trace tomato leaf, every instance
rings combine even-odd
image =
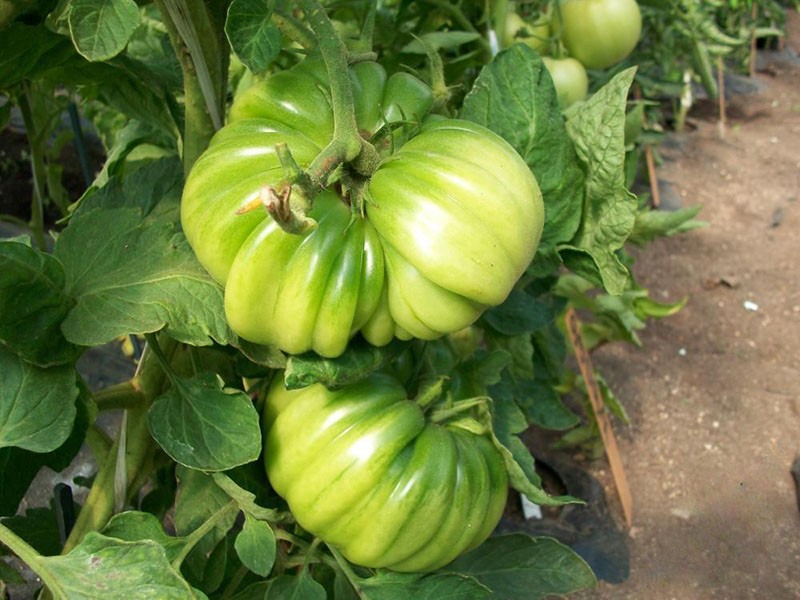
[[[84,345],[95,345],[107,342],[127,333],[149,333],[165,328],[168,334],[179,341],[196,345],[208,345],[215,340],[225,345],[232,337],[224,317],[222,290],[198,263],[177,223],[182,170],[176,159],[169,158],[151,162],[120,177],[112,177],[104,188],[86,199],[59,238],[54,252],[64,266],[67,293],[77,300],[61,328],[69,341]]]
[[[457,573],[436,573],[428,575],[392,573],[387,571],[379,573],[376,576],[360,581],[365,593],[362,597],[368,600],[400,600],[411,598],[418,600],[439,600],[443,598],[450,600],[479,600],[492,597],[491,591],[476,579],[470,576]]]
[[[242,511],[256,519],[266,521],[277,520],[279,516],[276,510],[263,507],[256,503],[256,495],[250,491],[241,487],[227,474],[221,473],[214,473],[213,476],[214,481],[230,498],[236,502]],[[249,486],[254,488],[257,484],[251,481]],[[238,471],[231,471],[230,474],[234,474]],[[259,467],[263,472],[263,468],[260,464]]]
[[[693,219],[703,207],[699,205],[679,209],[674,211],[656,210],[646,210],[637,212],[634,228],[628,240],[631,244],[643,245],[659,237],[670,236],[707,226],[707,222]]]
[[[493,401],[491,411],[484,409],[480,415],[480,420],[491,433],[492,441],[502,456],[507,470],[511,486],[527,496],[531,501],[541,505],[559,505],[581,501],[569,496],[551,496],[543,489],[541,480],[534,468],[534,460],[530,452],[517,435],[529,427],[525,415],[516,403],[508,383],[502,382],[493,386],[489,391]]]
[[[62,545],[60,538],[57,516],[53,508],[36,507],[26,509],[24,515],[20,514],[2,520],[2,524],[6,526],[23,539],[39,553],[44,556],[54,556],[60,554]]]
[[[45,466],[58,473],[68,466],[81,448],[91,418],[87,396],[88,392],[82,391],[76,406],[77,412],[71,432],[66,441],[55,450],[46,453],[32,452],[16,447],[0,448],[0,516],[12,515],[16,513],[20,502],[40,469]]]
[[[471,575],[492,590],[492,598],[499,600],[536,600],[551,595],[565,595],[597,585],[594,575],[588,565],[568,547],[553,539],[541,537],[533,538],[523,534],[513,534],[489,538],[486,542],[471,552],[459,558],[444,570]]]
[[[580,421],[579,417],[568,408],[562,401],[560,397],[552,387],[543,381],[528,379],[513,383],[512,390],[514,400],[523,412],[528,423],[533,424],[545,429],[556,430],[567,430],[577,425]]]
[[[420,40],[415,39],[402,48],[401,52],[417,54],[427,54],[426,46],[435,49],[433,50],[456,48],[464,44],[480,39],[481,35],[477,32],[461,31],[435,31],[426,33],[420,36]]]
[[[194,590],[169,563],[164,548],[155,541],[147,540],[128,542],[108,537],[92,531],[68,555],[41,558],[31,565],[40,575],[57,597],[91,600],[103,600],[112,597],[157,597],[161,599],[187,600],[205,598],[203,594]]]
[[[175,527],[178,534],[184,536],[189,534],[200,526],[214,514],[230,502],[228,494],[219,487],[211,476],[199,471],[178,466],[175,472],[179,482],[175,508]],[[187,557],[184,563],[186,570],[197,580],[201,579],[210,555],[234,524],[237,513],[231,512],[216,523],[212,530],[201,539]]]
[[[472,89],[464,99],[460,117],[486,126],[506,139],[522,156],[534,174],[544,197],[545,213],[544,229],[533,267],[536,275],[543,276],[555,270],[560,262],[555,252],[556,245],[571,240],[580,225],[584,193],[584,175],[570,139],[567,135],[554,87],[538,54],[524,44],[516,44],[497,55],[481,71]]]
[[[281,49],[282,43],[282,37],[280,31],[270,21],[272,10],[272,4],[261,0],[233,0],[229,6],[225,26],[225,33],[235,54],[249,70],[255,74],[263,73],[277,57]]]
[[[0,342],[4,343],[15,353],[22,358],[41,367],[45,367],[74,362],[81,352],[81,348],[67,341],[61,331],[61,324],[74,304],[64,290],[65,278],[63,269],[59,261],[51,255],[34,249],[23,243],[2,241],[0,245]]]
[[[189,379],[175,378],[172,386],[167,392],[156,398],[149,412],[148,421],[151,433],[160,446],[179,464],[195,469],[206,471],[222,471],[256,460],[261,452],[261,434],[258,415],[249,396],[240,390],[225,388],[222,379],[214,373],[206,372]]]
[[[574,142],[576,151],[587,172],[585,202],[580,228],[570,243],[559,247],[559,251],[567,267],[576,273],[603,287],[611,294],[620,294],[625,288],[630,274],[616,253],[624,244],[634,227],[637,208],[637,198],[626,190],[624,172],[625,149],[624,136],[627,95],[636,70],[632,68],[618,74],[587,101],[576,106],[567,121],[567,129]]]
[[[328,597],[324,588],[311,577],[305,568],[299,576],[281,575],[272,581],[264,598],[268,600],[324,600]]]
[[[397,356],[408,347],[408,343],[395,340],[383,347],[375,347],[359,339],[351,342],[344,354],[336,358],[324,358],[312,352],[289,357],[285,374],[286,389],[297,389],[306,387],[316,383],[321,383],[330,389],[341,387],[361,380]]]
[[[29,364],[0,345],[0,448],[12,446],[35,452],[48,452],[54,450],[66,441],[72,430],[76,412],[75,401],[78,395],[75,369],[71,366],[62,366],[45,369]]]
[[[103,535],[123,541],[134,542],[144,540],[151,540],[156,542],[164,548],[167,558],[171,562],[179,555],[186,542],[184,537],[174,537],[166,534],[160,521],[153,514],[135,511],[128,511],[114,515],[102,531]]]
[[[0,45],[3,49],[0,59],[0,89],[6,90],[26,79],[36,78],[44,72],[56,68],[75,52],[67,39],[51,31],[43,25],[31,26],[16,22],[0,30]],[[10,102],[5,106],[11,106]]]
[[[258,575],[265,577],[271,572],[277,551],[275,534],[267,522],[255,519],[246,513],[244,526],[236,538],[234,545],[236,551],[243,564],[249,569]]]
[[[532,332],[545,326],[555,320],[558,314],[563,309],[564,301],[551,294],[534,296],[522,290],[514,289],[503,304],[492,308],[484,314],[484,319],[495,331],[507,335],[515,335],[526,332]]]
[[[89,61],[103,61],[111,58],[123,51],[133,33],[140,24],[140,16],[138,6],[134,0],[73,0],[69,6],[68,21],[70,34],[78,52]]]

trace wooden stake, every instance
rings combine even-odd
[[[659,187],[652,147],[648,144],[644,146],[645,158],[651,190],[651,202],[653,207],[657,208],[661,205]],[[641,90],[638,85],[634,87],[634,97],[637,101],[642,99]],[[646,116],[643,112],[643,126],[646,126]]]
[[[622,508],[623,514],[628,528],[632,527],[632,498],[625,474],[615,436],[596,380],[590,355],[583,344],[580,332],[580,322],[574,310],[571,306],[566,313],[566,321],[567,331],[575,353],[579,368],[585,382],[590,401],[595,415],[610,467]]]
[[[724,77],[724,62],[721,56],[717,60],[717,73],[719,94],[719,121],[718,126],[720,137],[724,139],[727,125],[726,107]]]
[[[757,4],[754,2],[752,7],[751,18],[753,30],[751,36],[750,44],[749,67],[749,76],[754,78],[756,71],[756,41],[755,30],[757,15]]]

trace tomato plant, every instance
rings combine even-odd
[[[553,539],[493,530],[507,500],[558,506],[577,501],[545,490],[521,434],[531,426],[583,434],[588,426],[561,399],[572,378],[566,364],[568,342],[558,325],[569,305],[598,314],[590,339],[634,341],[646,317],[667,315],[679,307],[657,305],[632,279],[625,245],[692,227],[692,211],[653,216],[627,191],[624,165],[626,110],[633,69],[615,71],[594,94],[564,113],[558,101],[556,67],[523,42],[499,48],[508,3],[185,0],[83,0],[76,2],[11,3],[0,12],[0,124],[20,113],[31,143],[31,220],[7,218],[15,227],[0,246],[0,596],[24,579],[56,598],[159,596],[181,598],[324,598],[501,597],[510,588],[541,597],[586,589],[596,581],[589,565],[575,550]],[[79,112],[70,129],[76,141],[90,135],[105,148],[105,163],[57,224],[44,221],[47,194],[59,189],[52,167],[64,138],[60,106]],[[35,478],[42,467],[65,473],[81,447],[90,447],[88,491],[73,519],[72,481],[59,486],[51,504],[23,512],[24,503],[42,495]],[[97,374],[94,355],[129,348],[133,358],[113,357],[127,371]],[[531,42],[541,21],[532,16],[515,38]],[[11,552],[31,568],[21,574]]]
[[[479,545],[494,529],[505,507],[508,483],[503,458],[487,436],[475,433],[475,420],[458,412],[449,421],[437,422],[436,412],[427,420],[420,406],[406,398],[406,391],[392,376],[374,375],[358,383],[332,392],[319,384],[295,391],[286,391],[280,378],[272,387],[265,406],[265,461],[269,479],[276,491],[286,498],[300,525],[340,550],[344,556],[356,564],[410,572],[430,571],[450,563],[457,556]]]
[[[564,0],[558,4],[557,19],[557,27],[560,32],[562,41],[571,55],[590,69],[602,69],[612,66],[630,54],[639,40],[642,25],[640,8],[635,0]]]

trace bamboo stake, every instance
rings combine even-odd
[[[580,323],[574,310],[571,306],[567,311],[565,317],[568,334],[576,356],[580,371],[584,379],[591,404],[595,415],[610,467],[622,508],[623,514],[628,528],[632,527],[632,499],[616,440],[594,373],[591,357],[583,344],[580,332]]]
[[[651,190],[651,202],[654,208],[658,208],[661,204],[659,187],[652,147],[648,143],[644,147],[645,158]],[[641,89],[637,86],[634,89],[634,97],[637,101],[642,99]],[[646,116],[643,112],[643,126],[646,126]]]
[[[719,118],[718,127],[720,138],[724,138],[726,133],[727,122],[724,79],[724,62],[721,56],[717,58],[717,74],[718,84]]]

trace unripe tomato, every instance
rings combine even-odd
[[[548,57],[543,57],[544,64],[551,76],[556,90],[559,103],[562,110],[577,102],[586,98],[588,91],[588,77],[585,69],[579,61],[570,57],[559,59]]]
[[[431,339],[468,326],[489,306],[502,302],[533,257],[545,217],[539,188],[527,165],[508,143],[486,128],[462,120],[424,119],[434,102],[430,88],[406,72],[388,76],[382,67],[372,62],[357,63],[350,70],[357,126],[364,137],[373,141],[383,160],[365,188],[364,215],[352,215],[347,198],[330,191],[317,196],[311,216],[319,223],[315,230],[300,235],[283,232],[263,209],[237,215],[237,211],[258,199],[263,189],[282,185],[286,176],[275,146],[284,142],[301,168],[307,167],[333,137],[334,127],[327,72],[321,60],[308,60],[248,88],[233,104],[230,122],[215,135],[209,147],[194,165],[184,188],[180,214],[185,234],[201,263],[225,288],[225,313],[234,332],[251,342],[274,345],[291,354],[311,350],[328,357],[338,356],[358,331],[374,345],[384,345],[394,337]]]
[[[540,54],[544,54],[548,48],[550,35],[551,35],[549,20],[546,15],[540,15],[533,23],[523,20],[521,16],[515,12],[512,11],[507,14],[506,21],[506,40],[508,45],[517,42],[521,42],[526,44]]]
[[[571,55],[582,63],[586,68],[599,69],[608,68],[628,56],[637,44],[641,33],[642,22],[640,10],[636,0],[561,0],[559,10],[555,12],[556,22],[555,29],[560,32],[562,41]]]
[[[428,423],[420,407],[406,397],[405,389],[391,376],[376,374],[356,384],[332,392],[319,384],[295,391],[284,390],[282,377],[272,384],[262,416],[266,433],[264,457],[267,474],[274,489],[285,499],[300,526],[338,549],[349,560],[358,565],[407,572],[431,571],[441,567],[483,542],[497,525],[507,500],[508,482],[503,459],[488,437],[459,426],[459,422]]]

